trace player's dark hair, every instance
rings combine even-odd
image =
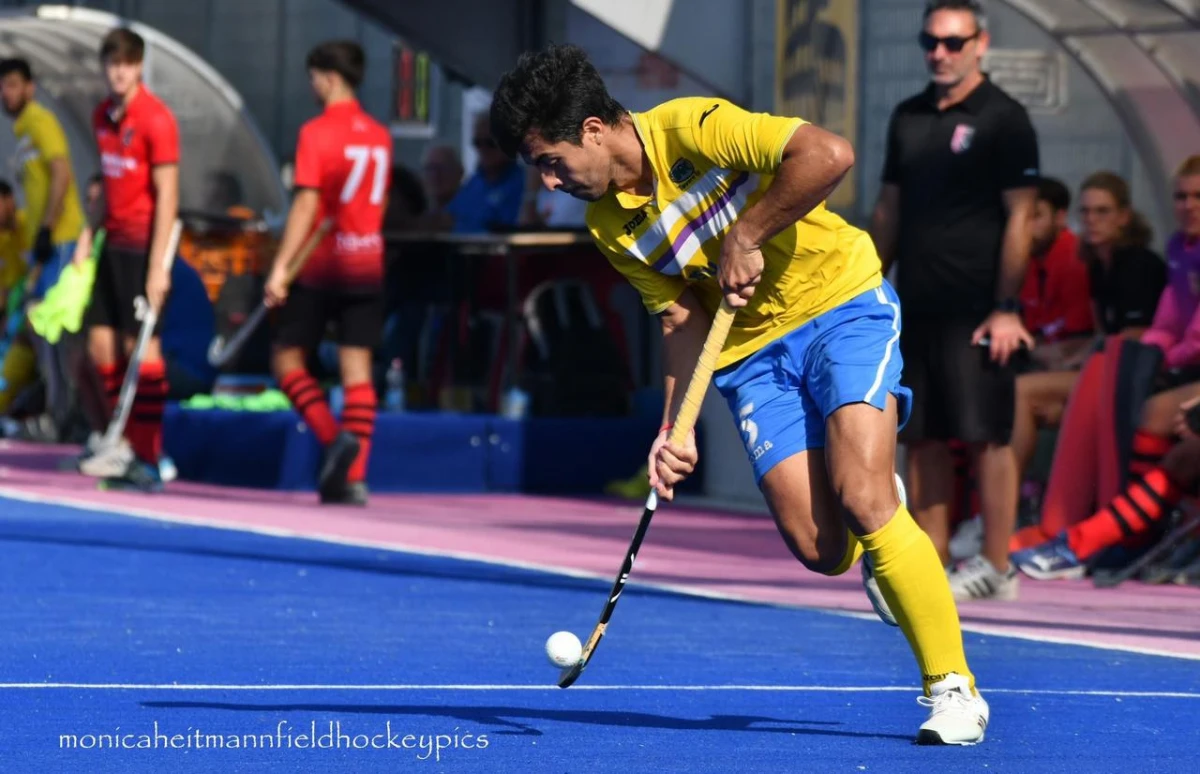
[[[1135,247],[1146,248],[1153,240],[1153,231],[1144,216],[1132,208],[1130,188],[1126,180],[1114,172],[1105,170],[1093,173],[1086,178],[1080,188],[1081,192],[1091,189],[1105,191],[1112,197],[1118,208],[1130,211],[1130,219],[1117,240],[1117,247]]]
[[[20,74],[25,81],[29,82],[33,80],[32,70],[28,61],[22,58],[7,58],[0,61],[0,79],[14,73]]]
[[[109,60],[119,63],[137,64],[143,61],[145,50],[145,43],[143,38],[135,32],[127,28],[119,27],[108,32],[102,41],[100,49],[100,59]]]
[[[0,197],[10,197],[14,195],[14,190],[12,186],[8,181],[0,179]]]
[[[547,143],[569,142],[578,145],[582,143],[582,124],[588,117],[597,117],[609,126],[618,125],[626,111],[609,93],[600,75],[580,47],[569,45],[553,45],[544,50],[522,54],[514,68],[502,77],[493,97],[490,113],[491,132],[499,147],[510,157],[515,156],[529,133],[536,130]]]
[[[1046,202],[1056,211],[1066,211],[1070,209],[1071,197],[1069,189],[1061,180],[1049,177],[1043,177],[1039,180],[1037,192],[1037,199]]]
[[[317,71],[337,73],[352,89],[356,89],[363,81],[365,70],[365,55],[360,45],[352,41],[340,40],[322,43],[310,50],[306,59],[306,67]]]
[[[957,11],[965,11],[972,14],[976,22],[977,30],[981,31],[986,30],[988,26],[987,15],[979,0],[928,0],[923,13],[923,20],[927,20],[935,12],[944,10]]]

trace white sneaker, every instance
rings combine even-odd
[[[116,445],[105,448],[99,448],[91,455],[81,461],[79,465],[80,472],[87,476],[99,478],[117,478],[123,475],[130,465],[134,458],[133,450],[127,440],[122,439]]]
[[[962,522],[949,542],[948,547],[952,560],[959,561],[971,558],[979,554],[983,550],[984,534],[983,518],[981,514],[976,514],[975,516]]]
[[[1017,599],[1019,590],[1019,578],[1015,567],[1011,565],[1006,573],[998,572],[990,561],[981,555],[977,555],[954,566],[948,570],[948,579],[955,601],[965,601],[991,599],[1009,601]]]
[[[988,704],[977,691],[972,695],[967,677],[952,672],[944,679],[932,685],[930,697],[920,696],[917,701],[923,706],[931,708],[929,717],[920,727],[916,742],[922,745],[973,745],[983,741],[989,720],[990,713]]]

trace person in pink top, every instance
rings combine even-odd
[[[1086,519],[1051,525],[1043,513],[1042,533],[1048,538],[1034,545],[1017,547],[1011,555],[1012,562],[1026,574],[1036,578],[1080,577],[1086,570],[1086,563],[1106,548],[1143,535],[1170,511],[1187,492],[1194,492],[1200,460],[1200,442],[1187,429],[1185,413],[1200,405],[1200,200],[1200,154],[1185,160],[1175,177],[1175,213],[1179,228],[1167,244],[1168,284],[1162,294],[1151,326],[1141,335],[1140,343],[1161,349],[1167,379],[1183,385],[1157,393],[1145,403],[1129,466],[1132,480],[1122,492],[1099,498],[1104,507]],[[1047,534],[1047,528],[1062,527],[1056,532]]]

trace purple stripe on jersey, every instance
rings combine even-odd
[[[707,223],[732,200],[738,190],[749,178],[749,173],[743,171],[731,184],[724,194],[715,201],[693,221],[689,222],[676,237],[669,249],[653,266],[654,270],[661,271],[675,259],[678,251],[689,236]]]

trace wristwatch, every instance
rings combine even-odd
[[[1006,298],[996,302],[995,311],[1016,314],[1021,314],[1021,305],[1018,299],[1012,298]]]

